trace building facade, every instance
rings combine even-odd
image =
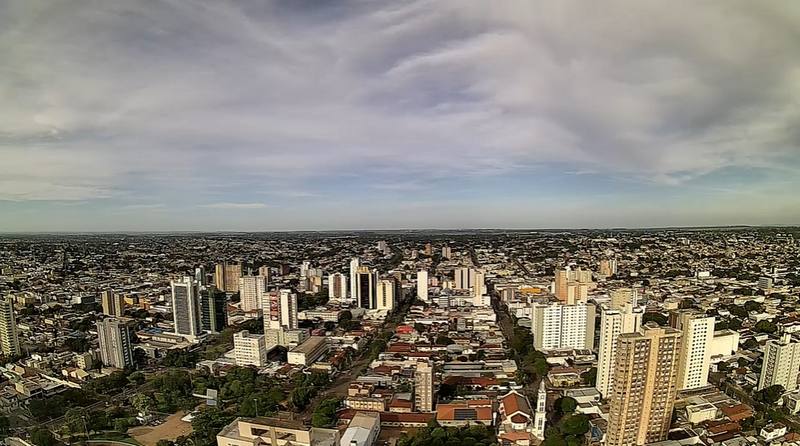
[[[605,399],[610,395],[613,379],[613,367],[615,360],[617,341],[620,334],[637,332],[640,328],[644,309],[634,308],[629,304],[620,309],[611,309],[605,307],[601,309],[600,336],[598,350],[597,377],[595,387]]]
[[[133,321],[129,319],[115,318],[108,318],[96,323],[98,335],[101,360],[104,366],[114,367],[120,369],[134,367],[134,361],[132,344],[133,326]]]
[[[786,391],[792,391],[797,389],[798,370],[800,369],[800,343],[793,341],[791,334],[784,334],[780,340],[771,340],[767,342],[765,348],[763,365],[758,385],[758,390],[775,385],[782,385]]]

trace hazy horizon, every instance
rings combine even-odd
[[[10,0],[0,3],[0,213],[0,232],[253,232],[476,228],[499,229],[624,229],[717,226],[790,226],[800,224],[800,41],[800,3],[789,0],[764,3],[739,0],[702,2],[610,1],[598,6],[584,2],[345,1],[187,2]]]

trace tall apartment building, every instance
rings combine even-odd
[[[609,398],[611,402],[606,439],[606,446],[628,446],[649,444],[665,440],[669,431],[677,388],[679,355],[680,349],[681,333],[676,329],[658,327],[653,324],[646,324],[640,332],[620,334],[616,351],[612,392]]]
[[[3,353],[6,357],[14,355],[18,355],[21,353],[20,344],[17,331],[13,300],[10,295],[0,299],[0,345]]]
[[[418,412],[433,412],[433,407],[435,394],[434,391],[434,370],[432,365],[428,362],[419,361],[417,365],[414,376],[414,386],[415,410]]]
[[[581,304],[569,305],[557,302],[546,304],[537,304],[533,306],[532,317],[532,330],[535,348],[539,350],[578,349],[592,349],[594,345],[595,305],[590,304]]]
[[[358,303],[358,291],[357,289],[358,285],[358,281],[357,277],[360,266],[360,260],[357,256],[351,259],[349,267],[350,280],[349,284],[350,290],[350,297]]]
[[[587,301],[589,287],[592,283],[591,271],[578,269],[573,271],[568,267],[555,272],[554,294],[559,301],[569,304],[583,303]]]
[[[758,386],[758,390],[775,385],[782,385],[786,391],[792,391],[797,389],[798,370],[800,369],[800,343],[794,342],[790,334],[784,334],[780,340],[771,340],[766,343],[763,364]]]
[[[634,307],[638,306],[638,290],[634,288],[620,288],[609,291],[610,301],[610,309],[623,309],[626,305],[630,305]]]
[[[227,297],[225,293],[213,286],[208,286],[200,291],[201,325],[201,329],[206,332],[215,333],[219,332],[227,326]]]
[[[282,290],[265,294],[264,298],[263,307],[264,331],[267,345],[287,345],[286,330],[296,330],[298,326],[297,301],[297,295],[293,293],[288,289],[282,289]]]
[[[377,271],[371,270],[365,266],[361,266],[357,269],[356,276],[355,296],[357,305],[362,308],[369,309],[373,309],[377,308],[376,287],[377,289]]]
[[[268,292],[268,282],[266,277],[262,276],[243,276],[238,279],[239,283],[238,288],[239,286],[240,299],[242,311],[249,312],[260,309],[264,294]]]
[[[424,270],[417,271],[416,282],[417,298],[424,302],[428,302],[428,271]]]
[[[235,293],[239,291],[239,279],[242,275],[242,268],[241,264],[234,264],[220,263],[215,266],[215,284],[217,288],[229,293]]]
[[[266,365],[267,361],[267,346],[265,342],[265,335],[261,334],[251,334],[245,329],[234,334],[233,340],[234,346],[234,356],[237,366],[249,366],[262,367]]]
[[[108,318],[96,323],[96,327],[98,335],[101,361],[106,366],[113,367],[121,369],[134,366],[133,350],[132,346],[133,324],[131,319],[112,318]]]
[[[376,288],[376,309],[390,311],[394,309],[396,297],[395,295],[397,288],[397,281],[393,278],[385,278],[377,281]]]
[[[430,256],[432,256],[433,252],[433,247],[431,243],[426,243],[424,250],[425,255]]]
[[[330,299],[343,299],[347,298],[348,294],[347,278],[344,274],[340,273],[335,273],[328,276],[328,294]]]
[[[205,266],[195,267],[194,277],[195,279],[201,287],[207,285],[207,280]]]
[[[603,398],[607,398],[611,392],[613,380],[613,367],[615,362],[617,343],[620,334],[637,332],[641,327],[643,308],[635,308],[628,304],[621,309],[601,308],[600,336],[598,350],[597,374],[595,387],[599,391]]]
[[[184,277],[183,279],[171,282],[172,294],[172,302],[173,317],[175,333],[182,335],[192,340],[201,333],[201,323],[199,299],[199,291],[197,282],[191,277]]]
[[[485,273],[483,270],[476,270],[474,273],[474,282],[472,288],[474,297],[482,297],[485,293],[486,295]]]
[[[441,250],[441,257],[448,260],[452,258],[452,249],[448,246],[443,246]]]
[[[258,275],[266,278],[266,279],[268,286],[271,282],[272,277],[271,276],[271,269],[268,265],[263,265],[258,268]]]
[[[103,313],[110,316],[117,317],[122,317],[124,314],[124,308],[125,304],[123,296],[112,291],[108,290],[101,293],[101,302]]]
[[[464,289],[464,290],[472,288],[475,284],[475,276],[476,270],[472,268],[464,267],[459,267],[454,270],[454,281],[456,289]]]
[[[684,311],[675,315],[673,327],[681,331],[682,335],[682,345],[679,360],[678,390],[682,390],[703,387],[707,385],[710,365],[711,347],[714,338],[715,316],[707,316],[703,313],[691,311]]]

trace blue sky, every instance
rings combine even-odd
[[[741,224],[800,224],[800,3],[793,1],[757,2],[733,0],[702,2],[610,1],[596,7],[581,1],[335,1],[92,1],[62,2],[11,0],[0,5],[0,231],[269,230],[508,227],[618,227]]]

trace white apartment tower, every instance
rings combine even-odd
[[[775,385],[782,385],[786,391],[792,391],[797,389],[798,370],[800,369],[800,343],[793,341],[790,334],[784,334],[780,340],[772,340],[766,343],[762,369],[758,385],[758,390]]]
[[[532,332],[534,339],[534,345],[536,349],[545,351],[563,349],[592,349],[594,344],[595,306],[591,304],[580,304],[570,305],[559,303],[551,303],[549,304],[537,304],[533,306],[532,319]]]
[[[19,340],[16,325],[13,302],[11,295],[4,298],[0,298],[0,345],[3,353],[6,357],[14,355],[19,355],[21,352]]]
[[[343,299],[347,298],[347,279],[345,275],[341,273],[336,273],[328,275],[328,293],[330,299]]]
[[[376,294],[377,304],[376,309],[389,311],[393,310],[395,303],[395,295],[396,283],[394,279],[381,279],[377,281]]]
[[[357,256],[351,259],[349,268],[350,278],[349,286],[350,288],[350,298],[357,300],[357,276],[358,270],[360,266],[360,260]]]
[[[708,380],[710,361],[710,348],[714,337],[715,317],[696,312],[682,312],[677,315],[675,326],[682,334],[682,342],[679,356],[677,389],[681,390],[694,389],[708,385]]]
[[[197,282],[191,277],[184,277],[183,279],[171,282],[172,294],[172,307],[175,333],[182,335],[192,340],[202,331],[201,322],[201,314],[199,302],[199,291]]]
[[[117,294],[110,290],[101,292],[101,301],[103,313],[110,316],[121,317],[124,315],[124,298],[121,294]]]
[[[262,367],[266,365],[267,359],[267,350],[265,340],[265,335],[250,334],[247,330],[243,330],[234,334],[233,340],[234,344],[234,356],[237,366],[249,366]]]
[[[628,304],[621,309],[601,308],[600,336],[598,350],[597,376],[595,386],[603,398],[608,398],[612,389],[614,372],[613,367],[615,362],[617,341],[620,334],[637,332],[640,328],[644,309],[632,307]]]
[[[421,270],[417,272],[417,298],[422,301],[428,302],[428,272],[425,270]]]
[[[264,276],[244,276],[239,278],[239,284],[240,300],[242,311],[249,312],[260,309],[264,294],[267,293],[268,287],[268,279]]]
[[[418,362],[415,372],[414,379],[414,387],[415,409],[418,412],[433,412],[434,390],[434,371],[432,365],[427,362]]]

